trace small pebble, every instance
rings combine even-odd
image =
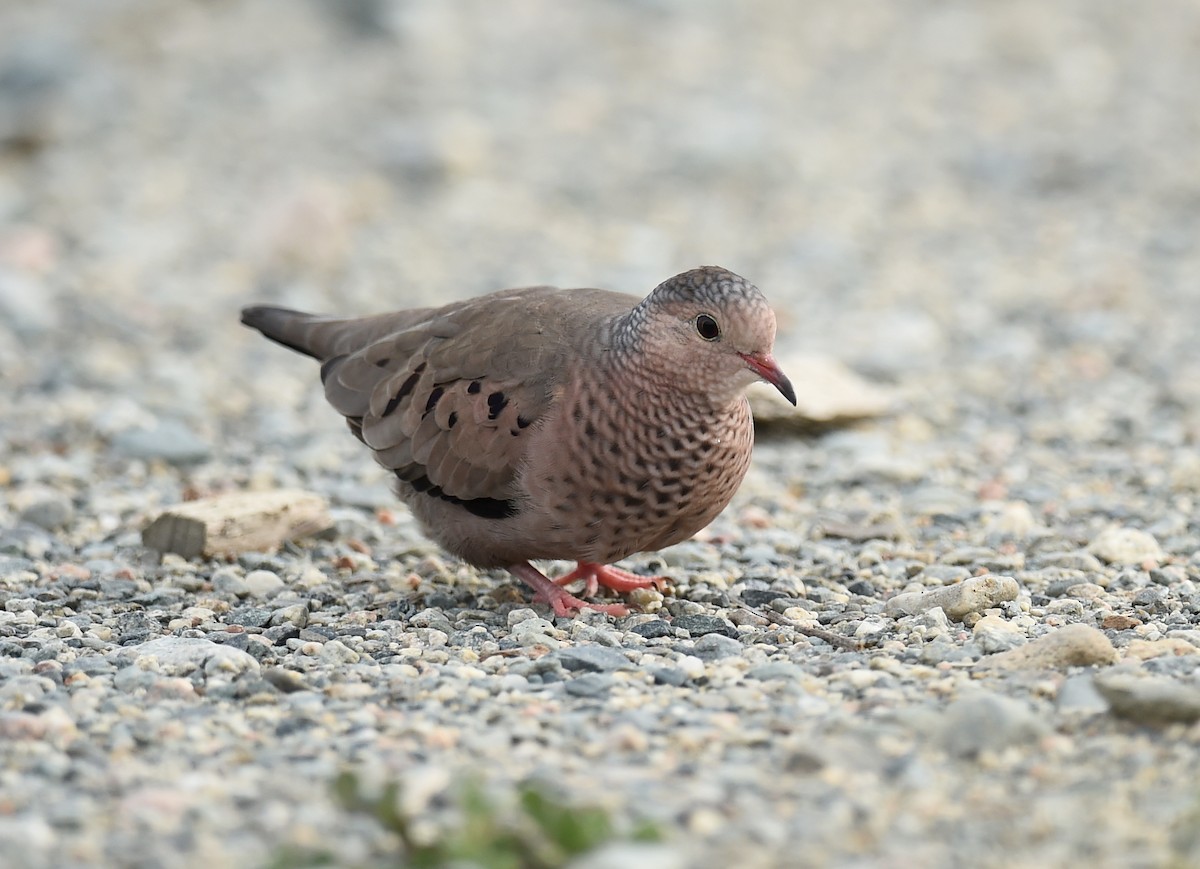
[[[270,599],[285,587],[283,580],[274,572],[260,569],[251,571],[243,578],[247,594],[257,599]]]
[[[887,601],[886,611],[889,616],[913,615],[939,606],[951,620],[960,621],[969,613],[981,612],[1006,601],[1015,600],[1019,592],[1019,586],[1013,578],[993,574],[965,580],[958,584],[929,590],[898,595]]]
[[[1103,561],[1111,564],[1126,565],[1138,565],[1148,561],[1161,562],[1165,556],[1153,535],[1139,529],[1124,527],[1113,527],[1103,531],[1089,544],[1088,551]]]
[[[1053,631],[1022,646],[992,655],[980,663],[981,668],[1039,670],[1063,669],[1073,667],[1104,665],[1114,663],[1117,659],[1117,652],[1105,634],[1095,628],[1081,624],[1071,624]]]
[[[1200,688],[1193,684],[1185,684],[1170,678],[1150,676],[1138,673],[1113,671],[1096,677],[1096,688],[1108,703],[1113,715],[1146,724],[1192,723],[1200,720]]]

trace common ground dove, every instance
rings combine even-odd
[[[762,293],[746,280],[720,267],[705,267],[678,274],[655,288],[645,299],[605,290],[540,287],[502,291],[450,305],[340,320],[265,305],[243,309],[242,321],[278,343],[319,360],[327,399],[397,481],[397,490],[428,534],[446,550],[481,568],[504,567],[528,584],[561,616],[585,607],[623,616],[626,606],[588,603],[561,587],[584,579],[588,597],[601,585],[620,591],[664,583],[662,578],[636,575],[607,565],[636,552],[658,550],[690,537],[725,508],[749,468],[754,427],[743,389],[759,378],[771,383],[794,404],[794,389],[771,355],[777,322]],[[576,560],[577,569],[553,582],[529,563],[534,559]]]

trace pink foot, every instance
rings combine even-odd
[[[554,583],[528,563],[520,563],[510,566],[508,570],[535,590],[533,602],[549,604],[557,616],[571,616],[583,609],[590,609],[618,617],[628,615],[629,611],[628,607],[622,604],[597,604],[577,598]]]
[[[580,579],[585,581],[584,595],[593,596],[600,586],[624,593],[638,588],[654,587],[662,591],[666,585],[666,578],[658,576],[652,577],[641,576],[618,568],[602,564],[579,561],[576,569],[567,574],[552,581],[555,585],[564,586]]]

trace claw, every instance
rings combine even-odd
[[[625,592],[640,588],[652,587],[662,590],[666,588],[666,578],[659,576],[648,577],[635,574],[612,566],[580,561],[576,569],[567,574],[552,581],[557,585],[563,586],[581,579],[585,581],[584,595],[593,596],[601,586],[620,592]]]
[[[563,586],[581,579],[585,581],[584,595],[589,597],[595,594],[601,586],[621,592],[626,592],[637,588],[654,587],[662,590],[666,584],[665,577],[645,577],[609,566],[587,562],[579,562],[576,570],[556,580],[550,580],[530,564],[521,563],[510,566],[508,570],[535,590],[533,602],[549,604],[557,616],[571,616],[584,609],[599,611],[615,617],[628,615],[629,609],[625,604],[598,604],[576,597],[565,590]]]

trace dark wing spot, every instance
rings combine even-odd
[[[362,431],[362,426],[363,422],[362,417],[346,417],[346,421],[352,433],[361,441],[365,443]]]
[[[447,423],[448,429],[453,429],[457,422],[458,416],[456,412],[451,412],[451,414],[449,415]]]
[[[424,368],[424,363],[405,380],[396,394],[390,399],[380,417],[385,418],[395,411],[400,404],[411,392],[419,379],[421,373]]]
[[[510,518],[518,513],[515,501],[508,499],[481,498],[466,500],[446,498],[453,503],[458,503],[471,513],[482,518],[493,519],[501,519]]]
[[[523,429],[530,425],[531,421],[519,415],[518,414],[517,420],[517,424],[518,428]]]
[[[488,420],[495,420],[508,404],[508,399],[502,392],[493,392],[488,396],[487,401],[489,409]]]
[[[468,394],[478,394],[481,390],[481,383],[478,381],[472,381],[469,385],[467,389]]]
[[[374,363],[377,367],[381,368],[385,368],[389,366],[392,361],[390,357],[385,357],[378,360]]]
[[[401,475],[401,471],[397,469],[396,474],[398,478],[407,482],[418,492],[462,507],[472,514],[482,518],[497,519],[510,518],[518,513],[516,501],[509,499],[482,498],[470,499],[462,499],[445,493],[441,487],[433,485],[427,476],[422,475],[408,481]]]
[[[419,476],[423,466],[411,463],[401,467],[393,469],[393,472],[398,479],[403,482],[408,482],[415,476]]]
[[[439,386],[430,391],[423,414],[423,418],[429,414],[433,410],[444,393],[444,389]]]

